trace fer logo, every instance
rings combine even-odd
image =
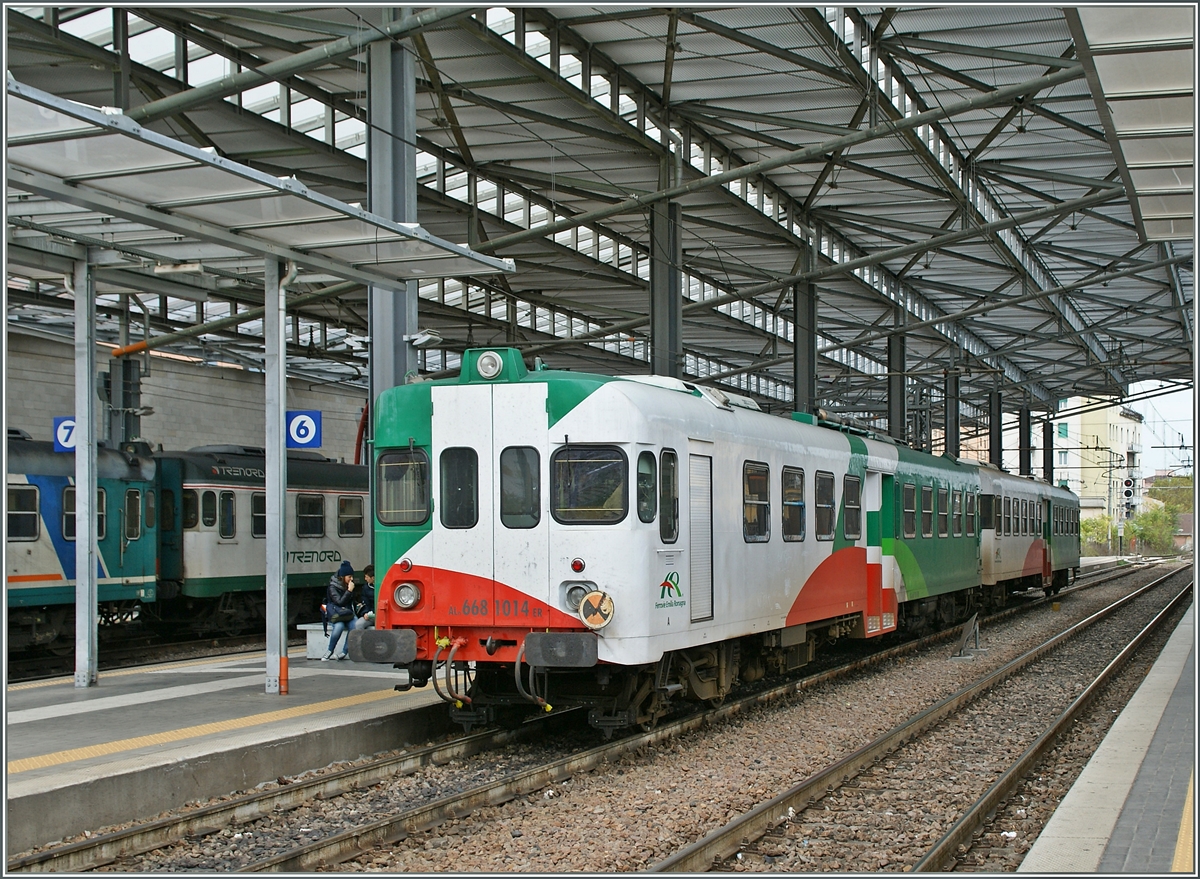
[[[660,585],[660,599],[671,596],[673,593],[682,598],[682,591],[679,585],[679,576],[677,572],[672,571]]]

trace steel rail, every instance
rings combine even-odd
[[[673,721],[660,728],[601,745],[536,768],[513,774],[479,786],[297,848],[243,867],[238,872],[308,871],[345,861],[381,844],[397,842],[414,832],[432,827],[481,807],[495,805],[540,789],[553,782],[594,768],[604,762],[675,737],[745,711],[757,705],[769,703],[855,671],[872,666],[952,637],[959,631],[960,626],[876,653],[815,675],[736,700],[723,706]],[[988,618],[995,621],[1048,601],[1048,597],[1017,608],[1009,608]],[[1087,588],[1122,577],[1136,569],[1129,568],[1102,580],[1072,588]]]
[[[237,823],[244,823],[289,809],[318,796],[330,797],[391,777],[408,774],[424,766],[474,754],[516,740],[527,731],[482,731],[445,744],[432,746],[268,790],[258,791],[207,807],[52,848],[7,862],[9,872],[77,872],[93,869],[121,858],[144,853],[190,837]],[[753,706],[789,696],[848,673],[870,667],[956,636],[961,626],[898,645],[811,676],[730,703],[719,708],[626,740],[633,749],[735,714]],[[1140,570],[1140,566],[1121,566],[1117,572],[1095,582],[1071,585],[1063,594],[1100,585]],[[982,620],[996,622],[1051,600],[1045,596],[1022,606],[1007,608]],[[242,868],[246,871],[292,869],[263,862]],[[342,838],[334,848],[355,854],[359,848]],[[291,859],[311,863],[311,857],[296,850],[288,854]],[[1082,575],[1087,576],[1109,573],[1109,568]],[[334,858],[334,851],[326,851],[319,857]],[[402,814],[392,823],[403,822],[409,813]],[[577,766],[565,774],[585,770]],[[559,712],[546,719],[565,716]]]
[[[1074,625],[1002,666],[978,681],[948,696],[821,771],[768,801],[764,802],[701,839],[648,868],[648,872],[706,872],[718,860],[731,856],[747,841],[757,839],[786,819],[789,808],[799,812],[900,747],[954,714],[991,688],[1053,650],[1096,622],[1110,615],[1131,601],[1187,569],[1181,568],[1155,580]]]
[[[491,730],[468,735],[450,742],[420,748],[398,755],[263,791],[258,791],[189,812],[42,851],[7,862],[8,872],[76,872],[89,870],[121,858],[154,850],[194,835],[205,834],[232,824],[246,823],[280,811],[285,811],[320,796],[329,797],[396,776],[406,775],[426,766],[468,756],[518,740],[533,730]]]
[[[972,839],[976,831],[988,822],[989,818],[1045,754],[1098,692],[1114,678],[1149,637],[1161,628],[1179,606],[1191,599],[1192,588],[1189,584],[1116,656],[1096,678],[1049,727],[1000,777],[992,786],[952,827],[913,868],[911,872],[930,872],[949,871],[957,857],[957,848]]]

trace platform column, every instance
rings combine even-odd
[[[888,367],[887,388],[888,434],[894,439],[904,442],[907,438],[906,371],[905,335],[900,331],[888,336]],[[898,307],[895,311],[895,324],[897,328],[903,327],[905,318],[903,310]]]
[[[413,53],[406,44],[385,40],[369,44],[367,98],[368,109],[367,146],[368,211],[399,222],[417,223],[415,76]],[[418,332],[418,285],[415,280],[395,287],[370,287],[368,291],[368,413],[364,459],[368,466],[371,504],[375,493],[373,460],[375,400],[383,391],[404,384],[419,371],[417,352],[410,339]],[[351,562],[361,569],[374,558],[373,528],[368,530],[368,560]],[[395,13],[389,9],[383,9],[383,24],[390,23]],[[404,7],[398,13],[402,20],[413,13]]]
[[[989,451],[989,461],[997,467],[1003,467],[1003,423],[1002,400],[999,389],[989,393],[989,432],[990,436]]]
[[[1054,448],[1053,437],[1054,425],[1050,419],[1045,419],[1043,423],[1043,478],[1049,484],[1053,485],[1054,476],[1053,465],[1053,456]]]
[[[1019,474],[1023,476],[1032,475],[1032,435],[1031,412],[1027,405],[1022,405],[1019,410]]]
[[[793,321],[794,325],[793,360],[794,411],[815,414],[817,401],[817,287],[807,278],[793,287]],[[813,269],[814,263],[811,243],[807,243],[801,247],[798,271],[807,273]]]
[[[285,564],[286,554],[286,494],[287,472],[286,443],[286,285],[287,277],[281,278],[279,261],[267,257],[264,266],[265,420],[266,428],[265,444],[266,540],[266,693],[271,694],[287,694],[287,577]]]
[[[946,454],[953,457],[958,457],[960,453],[960,403],[959,374],[955,365],[951,363],[945,377],[944,410],[944,433],[945,437],[944,446]]]
[[[681,266],[680,206],[673,202],[659,202],[651,207],[651,270],[650,274],[651,374],[681,377],[683,372]]]
[[[75,442],[76,529],[75,552],[76,596],[75,670],[74,683],[79,689],[98,685],[98,604],[97,467],[95,337],[95,307],[92,275],[86,261],[76,261],[71,281],[74,290]],[[111,516],[109,521],[120,522],[119,516]],[[123,499],[116,497],[113,502],[120,504]]]
[[[388,40],[371,43],[368,50],[368,109],[367,148],[368,210],[387,219],[411,223],[417,222],[417,201],[415,165],[415,77],[413,56],[407,46]],[[385,390],[403,384],[418,371],[417,350],[406,337],[417,333],[418,286],[415,280],[393,288],[371,287],[369,293],[369,312],[371,401]],[[384,10],[384,25],[390,23],[391,10]],[[411,15],[409,9],[400,9],[401,20]]]

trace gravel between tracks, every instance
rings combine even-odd
[[[1046,606],[984,629],[981,644],[989,649],[971,662],[950,662],[951,647],[944,643],[890,664],[818,686],[791,699],[625,757],[604,768],[424,832],[330,869],[391,872],[574,871],[604,872],[643,869],[860,746],[899,722],[1124,594],[1165,573],[1159,568],[1138,572],[1125,580],[1063,597],[1059,613]],[[214,871],[235,868],[310,840],[324,837],[518,769],[539,764],[563,753],[564,742],[547,740],[474,757],[330,799],[313,801],[290,811],[109,865],[107,871]],[[1027,793],[1043,802],[1061,796],[1063,792]]]

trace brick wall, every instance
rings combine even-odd
[[[151,352],[151,375],[143,377],[141,405],[153,407],[155,414],[141,418],[142,439],[168,450],[180,450],[206,444],[227,443],[261,446],[265,443],[265,398],[263,374],[235,367],[213,366]],[[69,340],[60,341],[9,330],[6,400],[8,426],[25,430],[38,440],[52,440],[53,418],[74,413],[74,372],[73,347]],[[367,393],[358,389],[289,378],[287,402],[288,409],[314,409],[323,412],[322,455],[353,462],[356,431]],[[98,346],[96,359],[97,371],[107,371],[111,359],[109,347]],[[105,404],[97,400],[99,437],[105,436]]]

